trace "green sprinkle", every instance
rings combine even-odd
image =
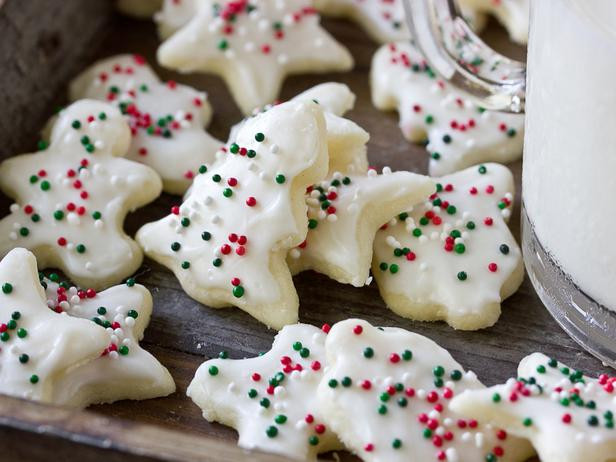
[[[462,372],[460,370],[454,369],[456,370],[451,371],[450,376],[451,379],[455,381],[457,381],[461,380],[462,376]]]
[[[494,393],[492,396],[492,401],[495,403],[499,403],[501,400],[501,395],[498,393]]]
[[[82,244],[78,244],[75,248],[78,253],[85,253],[86,249],[86,246]]]
[[[341,385],[344,387],[350,387],[352,383],[352,379],[350,377],[346,376],[341,380]]]
[[[370,359],[368,358],[372,358],[374,356],[374,352],[373,348],[369,347],[366,347],[363,352],[364,357]]]
[[[302,358],[306,358],[310,355],[310,351],[309,349],[304,347],[304,348],[301,349],[299,353]]]
[[[201,235],[202,239],[205,241],[209,241],[211,238],[211,233],[207,231],[204,231]]]
[[[30,381],[33,385],[34,384],[38,383],[39,379],[38,375],[34,374],[32,376],[31,374]]]
[[[97,309],[97,313],[100,315],[105,315],[107,313],[107,309],[104,307],[102,306]]]
[[[410,361],[413,357],[413,354],[411,350],[406,349],[402,354],[402,359],[406,361]]]
[[[264,134],[259,132],[255,134],[255,140],[258,142],[263,142],[265,138],[265,136]]]
[[[2,292],[5,294],[9,294],[12,292],[13,288],[13,286],[9,283],[7,282],[2,285]]]
[[[181,268],[185,270],[189,269],[190,267],[190,262],[188,261],[183,261],[181,264]]]
[[[269,426],[266,431],[267,436],[271,438],[277,437],[278,431],[277,427],[273,426]]]
[[[396,438],[392,442],[392,447],[395,449],[399,449],[402,445],[402,444],[401,440]]]
[[[278,424],[282,424],[286,423],[287,419],[287,416],[280,414],[281,415],[277,415],[274,420]]]
[[[460,281],[464,281],[467,280],[467,273],[463,271],[461,271],[457,273],[457,277]]]
[[[328,386],[331,388],[336,388],[338,384],[338,381],[335,379],[330,379],[328,382]]]
[[[240,285],[236,286],[235,286],[232,291],[234,296],[237,298],[241,298],[244,294],[245,293],[245,289]]]
[[[478,168],[478,172],[483,175],[483,174],[487,173],[487,169],[484,165],[480,165]]]
[[[118,352],[119,354],[124,356],[128,354],[129,352],[129,348],[127,347],[129,346],[123,345],[119,347]]]
[[[131,309],[127,312],[127,316],[132,318],[135,319],[138,317],[138,312],[136,310],[132,309]]]
[[[261,399],[259,405],[265,408],[269,408],[270,404],[270,400],[269,399],[264,397],[264,398]]]
[[[381,404],[378,408],[378,413],[381,415],[385,415],[387,412],[387,406],[383,404]]]
[[[280,174],[279,174],[275,177],[275,181],[279,184],[281,184],[285,183],[286,179],[284,175]]]
[[[29,355],[28,355],[24,353],[19,356],[19,359],[20,363],[25,364],[29,361]]]
[[[319,444],[319,439],[317,436],[313,435],[308,438],[308,442],[311,446],[315,446]]]
[[[42,191],[48,191],[51,187],[51,183],[50,185],[49,181],[45,180],[46,181],[42,181],[40,186]]]
[[[533,425],[533,422],[531,418],[529,417],[526,418],[522,421],[524,422],[522,422],[525,427],[528,427]]]
[[[253,388],[249,390],[248,393],[249,398],[253,399],[257,397],[258,395],[258,393],[256,389]]]
[[[171,250],[176,252],[180,250],[181,246],[182,245],[178,242],[173,242],[171,245]]]

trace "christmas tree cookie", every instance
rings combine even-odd
[[[484,164],[438,179],[437,192],[428,197],[424,203],[401,215],[378,233],[374,243],[373,273],[386,304],[399,315],[417,320],[444,320],[455,329],[473,330],[493,325],[499,317],[501,301],[514,293],[522,282],[524,273],[521,252],[505,221],[509,218],[513,204],[513,176],[507,168],[498,164]]]
[[[483,422],[501,426],[510,434],[529,439],[535,448],[542,462],[603,462],[616,460],[616,431],[614,423],[616,412],[616,378],[603,374],[596,378],[587,377],[581,372],[568,367],[540,353],[534,353],[522,360],[518,368],[517,378],[511,378],[506,383],[481,390],[473,390],[459,395],[451,403],[451,408]]]
[[[450,410],[450,400],[465,390],[476,390],[484,387],[472,372],[465,372],[448,352],[426,337],[397,328],[375,328],[363,320],[351,319],[335,324],[326,338],[325,349],[327,368],[317,390],[319,408],[328,426],[336,433],[344,444],[366,462],[426,462],[433,461],[484,462],[525,461],[533,451],[526,442],[507,435],[505,431],[485,425]]]
[[[340,448],[337,438],[324,423],[318,408],[316,391],[324,371],[324,345],[326,334],[316,327],[304,323],[284,327],[277,335],[270,351],[258,357],[240,360],[227,359],[227,352],[222,352],[218,358],[207,361],[200,366],[186,393],[203,411],[204,418],[231,426],[239,431],[239,447],[276,453],[298,460],[315,460],[318,453]]]
[[[478,106],[467,97],[452,88],[429,67],[421,54],[410,42],[399,42],[382,46],[374,56],[371,73],[371,86],[373,103],[379,110],[395,110],[399,112],[401,130],[406,138],[414,142],[428,141],[426,147],[430,157],[429,170],[431,175],[440,176],[457,171],[478,163],[491,161],[508,162],[518,159],[522,154],[524,116],[519,114],[507,114],[486,110]]]
[[[347,283],[359,287],[370,282],[369,274],[372,257],[372,246],[376,233],[382,225],[393,217],[418,203],[435,190],[435,183],[427,177],[409,172],[393,172],[389,169],[384,169],[383,174],[378,176],[376,170],[370,170],[367,175],[345,175],[338,173],[310,187],[306,195],[306,201],[308,206],[309,230],[306,240],[290,253],[288,260],[289,266],[294,273],[309,269],[313,269],[342,283]]]
[[[341,116],[353,108],[355,101],[355,96],[351,91],[348,86],[340,83],[330,82],[317,85],[295,96],[291,101],[317,102],[323,110],[327,129],[327,141],[329,157],[329,177],[335,172],[350,173],[366,173],[368,169],[368,162],[366,145],[370,137],[368,133],[354,122]],[[232,143],[246,119],[232,127],[229,139]],[[272,108],[276,104],[270,104],[254,111],[254,115],[264,112]]]
[[[350,70],[354,62],[348,51],[333,39],[319,24],[319,18],[310,0],[253,0],[227,1],[203,0],[192,20],[161,45],[158,51],[158,60],[162,65],[184,72],[202,71],[217,74],[225,80],[235,100],[245,114],[276,99],[286,74],[313,73]]]
[[[322,112],[317,103],[289,102],[277,106],[245,122],[234,142],[219,152],[217,162],[202,167],[182,205],[174,208],[169,216],[141,228],[136,236],[147,255],[174,271],[187,294],[204,304],[214,307],[237,306],[268,326],[279,329],[298,320],[298,298],[285,260],[287,251],[304,241],[308,229],[304,193],[307,187],[325,176],[327,169],[326,127]]]
[[[53,403],[64,379],[74,368],[98,358],[103,350],[109,345],[110,336],[105,330],[89,320],[73,318],[53,312],[46,307],[44,291],[39,281],[35,256],[23,248],[16,248],[8,253],[0,263],[0,279],[1,285],[0,302],[0,393],[24,398]]]
[[[211,162],[216,152],[223,144],[204,131],[204,127],[209,123],[212,111],[205,93],[197,91],[190,87],[170,81],[162,83],[142,57],[137,55],[117,55],[96,63],[82,73],[70,84],[70,99],[90,98],[106,101],[116,105],[129,121],[132,138],[127,158],[150,166],[161,176],[165,192],[182,195],[190,185],[201,164]]]
[[[149,353],[140,347],[139,343],[149,322],[152,310],[152,298],[150,292],[130,278],[125,285],[118,285],[98,293],[92,289],[82,290],[63,282],[59,282],[58,276],[53,272],[49,278],[45,277],[40,281],[45,289],[48,307],[58,313],[66,313],[71,317],[61,316],[65,319],[78,318],[89,320],[105,329],[110,339],[98,358],[73,368],[61,378],[57,379],[53,399],[54,403],[82,407],[92,403],[106,403],[126,399],[147,399],[169,395],[175,391],[175,385],[168,371]]]
[[[40,267],[56,267],[62,269],[70,279],[82,286],[98,289],[114,284],[131,275],[142,264],[142,252],[138,245],[123,232],[123,220],[127,213],[154,200],[161,193],[161,181],[155,171],[148,167],[121,157],[127,151],[130,141],[130,130],[120,112],[108,104],[92,100],[83,100],[73,104],[61,112],[53,128],[50,145],[40,152],[13,157],[0,163],[0,188],[17,202],[10,207],[11,213],[0,221],[0,253],[4,255],[11,249],[20,246],[28,248],[36,255]]]

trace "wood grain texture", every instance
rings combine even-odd
[[[305,272],[294,278],[301,302],[300,321],[314,324],[332,323],[351,317],[361,317],[376,325],[402,327],[426,335],[448,349],[465,368],[474,370],[487,385],[496,384],[515,374],[517,362],[524,356],[537,350],[555,356],[574,367],[596,374],[605,370],[600,362],[581,350],[557,325],[542,305],[527,279],[515,295],[504,303],[502,317],[494,327],[476,332],[458,332],[444,324],[415,322],[398,317],[385,306],[374,284],[360,289],[339,284],[313,272]],[[268,329],[238,309],[214,309],[203,306],[187,297],[170,271],[147,259],[136,278],[153,292],[155,310],[143,343],[170,371],[178,386],[177,392],[168,398],[137,402],[122,402],[111,405],[95,406],[91,410],[100,415],[126,419],[134,424],[154,424],[192,436],[211,436],[234,445],[236,434],[233,430],[206,422],[198,409],[185,395],[186,388],[199,364],[222,350],[228,351],[231,358],[248,357],[269,349],[275,332]],[[344,21],[326,20],[325,25],[337,38],[349,47],[356,60],[356,69],[351,73],[314,76],[295,76],[286,80],[281,97],[286,99],[318,83],[333,80],[348,84],[358,97],[356,108],[347,115],[370,132],[369,155],[371,164],[378,168],[385,166],[426,173],[428,157],[424,150],[405,141],[398,127],[396,113],[380,113],[371,105],[368,79],[371,58],[377,47],[356,26]],[[113,21],[99,50],[98,57],[128,52],[144,54],[152,64],[158,42],[153,24],[117,17]],[[204,75],[182,75],[156,68],[162,77],[191,85],[208,92],[215,112],[209,131],[220,139],[226,139],[229,128],[242,117],[223,83],[216,77]],[[167,215],[171,205],[179,203],[180,198],[164,195],[156,202],[129,216],[126,227],[130,234],[143,224]],[[487,33],[490,42],[509,55],[523,59],[524,51],[509,44],[501,30],[492,22]],[[511,226],[519,238],[519,193]],[[519,187],[521,167],[519,162],[511,165]],[[50,106],[36,116],[43,121],[51,111]],[[216,449],[211,450],[212,460],[232,460],[216,457]],[[342,460],[357,460],[344,454]],[[79,455],[84,448],[75,448]],[[0,405],[0,415],[6,414]],[[28,460],[43,460],[35,456]]]
[[[57,0],[2,0],[0,4],[0,103],[4,116],[0,118],[0,157],[5,157],[25,150],[31,143],[33,137],[36,141],[38,131],[49,115],[51,108],[60,101],[59,97],[68,79],[91,58],[100,45],[100,40],[111,16],[111,4],[107,1]]]

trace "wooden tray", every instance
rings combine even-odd
[[[167,398],[92,407],[89,411],[73,411],[0,396],[0,441],[6,442],[0,451],[0,460],[48,460],[51,453],[54,460],[111,461],[140,461],[161,460],[190,461],[285,460],[279,457],[245,452],[236,447],[236,433],[231,429],[204,421],[199,410],[185,395],[186,388],[200,363],[226,349],[232,359],[253,356],[270,348],[274,333],[238,309],[212,309],[201,305],[185,295],[174,276],[162,267],[147,259],[136,278],[153,292],[155,310],[142,345],[151,352],[169,369],[177,384],[177,393]],[[501,319],[494,327],[477,332],[457,332],[443,323],[419,323],[400,318],[385,307],[375,285],[359,289],[337,283],[313,272],[306,272],[294,278],[301,302],[300,321],[319,325],[353,317],[363,318],[374,324],[403,327],[428,336],[450,351],[465,368],[474,370],[486,384],[491,385],[514,375],[518,361],[530,352],[540,351],[594,374],[605,371],[600,362],[581,350],[559,327],[542,305],[527,279],[517,293],[504,303]],[[46,71],[51,79],[64,79],[96,58],[127,52],[143,53],[152,65],[158,43],[153,24],[115,16],[104,0],[29,0],[41,12],[34,26],[43,31],[56,18],[71,24],[70,30],[59,28],[43,63],[50,61],[60,65],[54,72]],[[370,132],[369,157],[373,166],[426,172],[428,158],[424,150],[405,141],[397,126],[397,115],[378,112],[371,104],[368,82],[371,57],[377,47],[354,25],[344,21],[324,20],[325,27],[352,50],[357,66],[352,73],[288,78],[281,97],[288,98],[317,83],[332,80],[347,83],[358,97],[356,107],[348,116]],[[34,147],[36,130],[53,110],[55,104],[63,102],[66,89],[59,91],[59,101],[51,102],[55,83],[50,80],[48,87],[44,87],[34,112],[21,124],[12,123],[15,115],[9,111],[0,116],[0,137],[12,136],[10,144],[4,138],[0,153],[5,157]],[[159,75],[208,91],[215,113],[210,132],[222,140],[226,139],[229,128],[242,117],[222,82],[217,78],[201,75],[184,76],[158,68]],[[164,195],[160,199],[129,217],[126,227],[131,234],[142,224],[163,217],[180,198]],[[489,42],[509,55],[524,59],[524,50],[509,43],[499,26],[491,22],[485,34]],[[32,65],[41,62],[41,46],[49,48],[49,39],[31,41],[30,48],[22,47],[20,61]],[[0,33],[6,38],[5,27],[11,27],[18,32],[29,23],[15,26],[16,20],[6,21],[2,9],[13,9],[12,15],[24,16],[13,8],[21,0],[8,0],[3,8],[0,0]],[[511,226],[519,238],[519,193]],[[511,165],[519,187],[521,167],[519,162]],[[0,44],[0,64],[6,63],[6,52]],[[342,452],[341,460],[358,460]],[[70,8],[83,14],[65,14]],[[5,198],[2,206],[8,210],[9,201]],[[0,81],[6,80],[6,73],[0,72]]]

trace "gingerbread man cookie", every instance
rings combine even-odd
[[[276,99],[285,75],[309,72],[347,71],[354,65],[350,53],[330,36],[319,24],[319,18],[309,0],[255,0],[225,1],[203,0],[192,20],[161,45],[158,51],[158,59],[162,65],[184,72],[203,71],[218,74],[226,81],[234,98],[244,113],[249,115],[254,108],[263,106]]]
[[[484,164],[438,179],[437,192],[410,212],[402,214],[378,233],[374,243],[373,273],[385,302],[394,311],[402,316],[418,320],[444,320],[455,329],[473,330],[493,325],[499,317],[501,301],[514,293],[522,283],[524,274],[521,252],[505,221],[509,218],[513,201],[513,176],[507,168],[498,164]]]
[[[148,256],[173,270],[188,295],[211,307],[237,306],[267,325],[277,329],[298,321],[298,298],[285,260],[287,252],[304,240],[308,229],[304,193],[307,187],[325,176],[327,169],[326,129],[322,111],[317,103],[289,102],[277,106],[245,122],[234,142],[219,152],[217,162],[202,167],[182,205],[174,208],[169,216],[141,228],[136,237]]]
[[[222,352],[217,359],[208,360],[200,366],[186,393],[203,411],[204,418],[231,426],[239,431],[239,447],[281,454],[294,459],[305,460],[315,460],[318,453],[341,448],[336,435],[325,425],[318,409],[316,391],[325,369],[324,345],[326,334],[316,327],[304,323],[284,327],[277,335],[270,351],[258,357],[240,360],[227,359],[227,352]]]
[[[483,389],[483,386],[472,372],[465,372],[448,352],[426,337],[397,328],[375,328],[363,320],[349,319],[333,326],[325,342],[327,368],[317,391],[319,407],[327,425],[336,433],[344,444],[366,462],[493,461],[525,461],[533,451],[526,442],[509,436],[505,431],[481,424],[449,409],[450,400],[465,390]]]
[[[72,368],[70,372],[57,380],[53,399],[53,403],[84,407],[92,403],[107,403],[125,399],[147,399],[165,396],[175,392],[175,385],[168,371],[149,353],[142,348],[139,343],[149,322],[152,310],[152,298],[150,292],[144,287],[129,279],[126,284],[112,287],[99,293],[91,289],[83,290],[59,281],[58,276],[54,272],[48,277],[44,277],[41,281],[45,290],[48,307],[58,313],[65,313],[72,317],[90,320],[107,331],[109,338],[108,343],[98,358]]]
[[[308,269],[313,269],[342,283],[347,283],[359,287],[370,283],[369,275],[372,258],[372,245],[376,234],[383,223],[422,200],[435,190],[435,183],[427,177],[409,172],[392,172],[386,167],[381,176],[374,170],[370,170],[367,175],[345,175],[338,173],[308,188],[306,199],[308,207],[309,229],[307,237],[301,245],[291,251],[287,260],[293,274]]]
[[[506,383],[481,390],[468,391],[457,396],[451,403],[451,408],[483,422],[501,426],[513,435],[529,439],[535,448],[542,462],[603,462],[616,460],[616,431],[614,423],[616,412],[616,378],[603,373],[598,379],[587,377],[581,372],[570,368],[540,353],[533,353],[522,360],[518,368],[517,378],[511,378]]]
[[[130,141],[130,130],[121,113],[113,106],[93,100],[83,100],[73,104],[61,112],[53,128],[49,148],[38,153],[19,155],[0,163],[0,186],[7,195],[17,200],[11,207],[11,213],[0,221],[0,251],[3,255],[16,246],[26,247],[36,255],[40,267],[56,267],[61,269],[74,281],[82,286],[98,289],[114,284],[129,276],[140,266],[143,256],[140,247],[122,230],[125,214],[154,200],[161,192],[161,180],[154,170],[146,166],[121,158],[127,151]]]
[[[398,110],[400,117],[400,127],[405,137],[414,143],[429,139],[426,148],[430,156],[429,170],[431,175],[440,176],[454,172],[478,163],[490,161],[509,162],[519,158],[522,152],[524,121],[524,116],[519,114],[507,114],[486,110],[478,106],[467,97],[453,89],[430,68],[421,54],[409,41],[385,45],[378,50],[373,59],[371,74],[372,99],[375,106],[382,110]]]
[[[200,165],[211,162],[216,152],[223,144],[203,130],[209,122],[212,111],[205,93],[196,91],[190,87],[170,81],[162,83],[140,55],[118,55],[101,61],[91,66],[70,84],[70,99],[91,98],[114,103],[128,119],[131,130],[132,140],[126,158],[151,166],[161,176],[165,192],[182,195],[190,185]]]

